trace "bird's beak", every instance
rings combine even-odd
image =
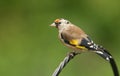
[[[49,26],[56,27],[56,25],[57,24],[53,23]]]
[[[57,26],[59,21],[60,21],[60,19],[56,19],[54,22],[54,24],[53,22],[50,26],[56,27]]]

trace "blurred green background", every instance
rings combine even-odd
[[[95,42],[106,47],[116,60],[119,69],[120,71],[120,0],[0,0],[0,76],[51,76],[53,72],[66,55],[70,50],[62,45],[57,36],[58,33],[56,29],[49,26],[56,18],[64,18],[70,20],[72,23],[77,25],[83,29]],[[84,53],[80,55],[75,57],[64,69],[61,73],[60,76],[113,76],[113,74],[110,66],[109,63],[97,55],[93,53]]]

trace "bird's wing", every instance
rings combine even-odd
[[[65,39],[69,40],[76,39],[80,39],[80,38],[85,36],[86,38],[86,33],[85,35],[84,31],[82,31],[79,27],[75,26],[69,26],[69,27],[62,31],[62,33],[65,38]]]
[[[61,37],[62,41],[63,41],[67,44],[74,46],[78,48],[85,48],[91,50],[95,50],[97,47],[97,45],[93,43],[93,42],[89,37],[88,35],[83,32],[85,31],[82,31],[79,27],[75,26],[71,26],[65,30],[64,29],[61,33]]]
[[[75,26],[72,26],[68,27],[68,28],[63,30],[61,33],[61,37],[64,41],[65,42],[72,45],[80,45],[80,43],[83,38],[87,38],[87,35],[83,32],[85,31],[82,31],[79,27]]]

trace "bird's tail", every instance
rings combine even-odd
[[[98,46],[98,47],[95,52],[106,60],[109,61],[113,71],[114,75],[115,76],[119,76],[119,74],[117,66],[115,61],[111,54],[104,48],[102,46]]]

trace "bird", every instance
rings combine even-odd
[[[98,45],[93,42],[93,40],[91,40],[91,39],[82,29],[77,26],[73,24],[69,21],[65,19],[61,18],[60,19],[56,19],[50,26],[56,27],[57,28],[59,33],[58,37],[63,44],[70,48],[74,51],[79,53],[88,51],[92,50],[92,51],[97,53],[100,54],[104,54],[105,58],[108,60],[110,58],[112,58],[112,56],[107,54],[106,52],[105,54],[102,52],[105,52],[101,49],[105,49],[103,47]]]
[[[112,56],[104,47],[97,44],[93,42],[93,41],[90,37],[90,36],[85,33],[82,29],[74,24],[73,25],[70,21],[63,18],[57,18],[59,19],[55,19],[54,22],[49,26],[56,27],[58,30],[58,37],[63,44],[74,51],[75,52],[80,53],[90,51],[90,52],[94,52],[99,55],[106,60],[110,62],[111,65],[114,72],[115,76],[119,76],[119,75],[118,71],[117,66]]]

